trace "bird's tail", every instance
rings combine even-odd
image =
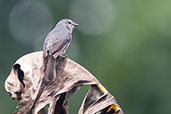
[[[49,56],[45,58],[44,59],[44,70],[45,78],[50,81],[53,80],[55,75],[54,76],[55,71],[54,73],[55,69],[55,58],[53,56]]]

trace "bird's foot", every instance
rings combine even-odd
[[[68,55],[66,53],[62,53],[61,56],[67,58],[68,58]]]

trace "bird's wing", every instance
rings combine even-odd
[[[48,55],[48,54],[52,55],[53,52],[59,48],[62,43],[64,39],[63,39],[56,37],[55,40],[51,41],[53,36],[49,35],[48,35],[45,40],[44,43],[44,47],[43,45],[44,49],[44,52],[43,50],[44,56],[45,57],[49,56]]]
[[[70,44],[70,39],[60,39],[62,40],[58,40],[58,41],[53,43],[52,47],[53,47],[50,51],[49,49],[49,53],[52,55],[56,55],[55,59],[60,53],[61,55],[61,52],[63,52],[65,48],[68,44],[69,42]]]

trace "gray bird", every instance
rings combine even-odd
[[[47,57],[49,55],[55,57],[53,58],[57,58],[59,54],[65,53],[66,50],[71,42],[72,38],[72,32],[75,27],[79,25],[78,24],[74,22],[70,19],[63,19],[57,23],[53,30],[49,32],[45,39],[43,47],[44,49],[43,48],[43,53],[44,57]]]

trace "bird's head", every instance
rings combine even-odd
[[[70,19],[63,19],[57,23],[57,26],[63,26],[67,28],[71,33],[75,27],[79,25],[80,24],[78,24],[74,22]]]

